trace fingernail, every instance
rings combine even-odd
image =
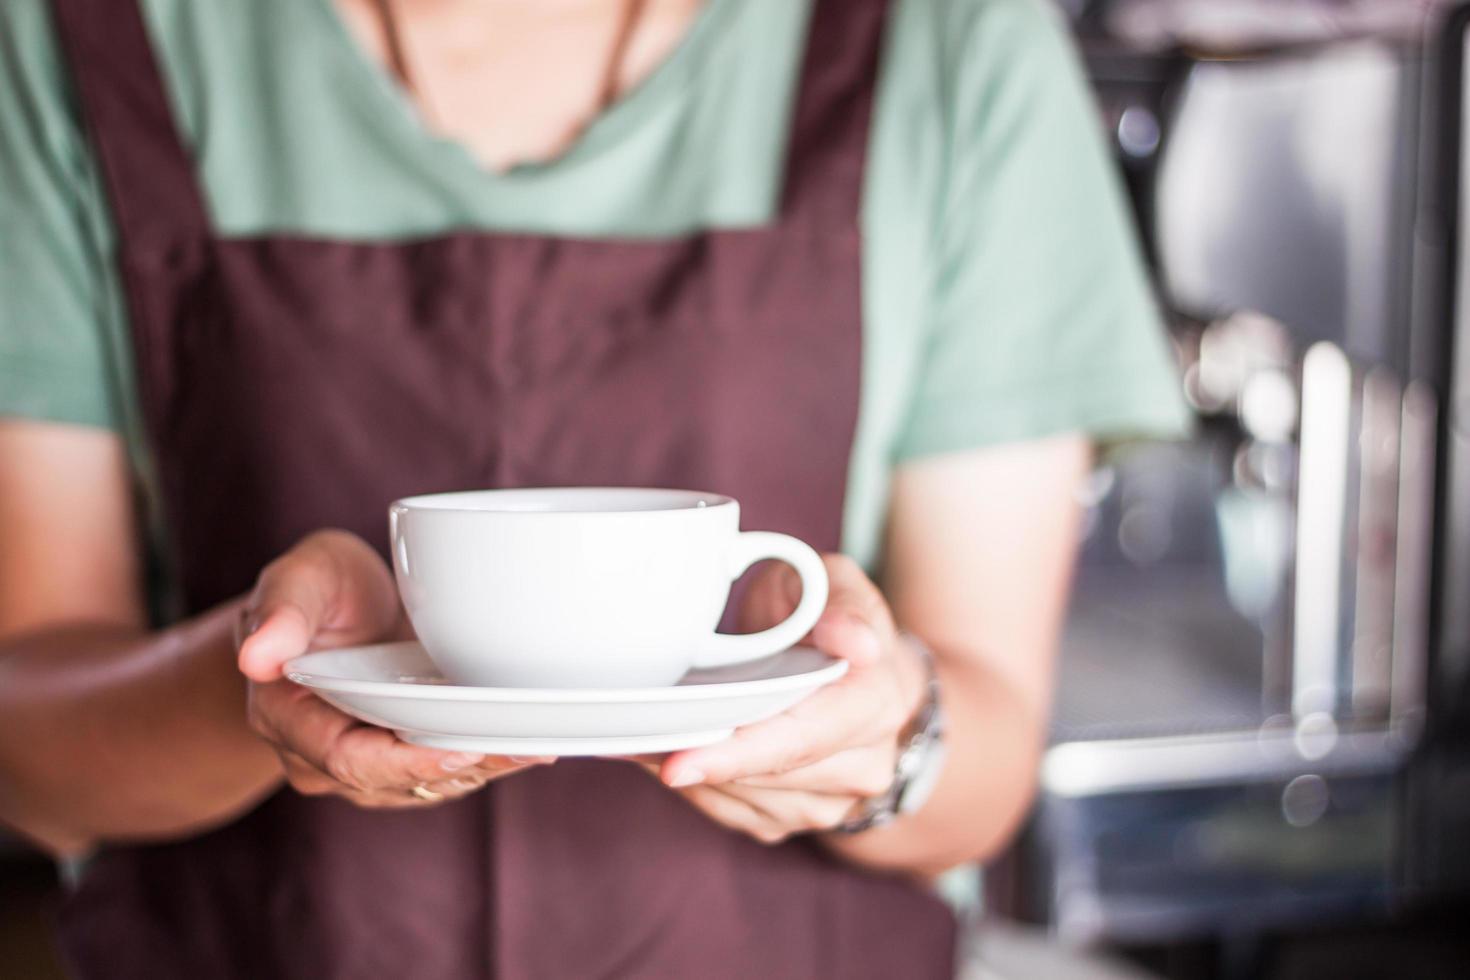
[[[866,662],[878,661],[882,653],[882,643],[876,631],[870,626],[863,629],[856,643],[856,648],[862,660]]]
[[[457,752],[445,756],[441,762],[441,769],[451,772],[469,767],[483,760],[483,754]]]
[[[669,777],[667,785],[673,788],[678,788],[690,786],[702,783],[705,779],[705,773],[699,769],[690,767],[677,769]]]
[[[513,755],[507,757],[510,762],[523,765],[534,764],[547,764],[555,762],[558,757],[552,756],[517,756]]]
[[[471,778],[459,778],[451,781],[450,786],[457,789],[464,790],[474,790],[480,788],[483,784],[483,780],[479,780]]]

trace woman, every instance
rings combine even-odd
[[[1182,421],[1166,355],[1077,71],[1056,24],[1031,0],[259,0],[7,0],[0,21],[0,769],[0,817],[79,869],[62,920],[70,966],[81,976],[944,976],[951,970],[952,921],[918,880],[1001,848],[1030,800],[1077,523],[1074,495],[1093,437],[1173,431]],[[567,484],[694,485],[739,497],[747,526],[795,533],[828,553],[833,596],[811,642],[853,664],[847,677],[787,713],[705,748],[634,761],[514,759],[433,752],[356,723],[281,678],[281,663],[302,651],[407,634],[382,553],[385,503],[407,493],[472,487]],[[894,814],[895,761],[918,734],[935,746],[935,703],[947,719],[927,798]],[[752,629],[790,610],[790,573],[771,572],[745,593],[739,618]]]

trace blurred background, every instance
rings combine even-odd
[[[1470,321],[1460,293],[1470,282],[1462,139],[1470,14],[1431,0],[1064,0],[1127,186],[1172,330],[1186,393],[1200,420],[1188,443],[1134,448],[1106,457],[1087,489],[1087,533],[1062,660],[1059,696],[1039,802],[1022,839],[979,885],[989,977],[1150,976],[1195,980],[1251,978],[1460,978],[1470,971],[1470,706],[1470,343],[1459,343]],[[0,835],[0,978],[59,977],[46,936],[56,877],[48,862]],[[1111,967],[1030,959],[1034,936],[1111,961]]]
[[[1462,935],[1470,873],[1470,655],[1466,365],[1461,177],[1467,16],[1447,3],[1193,0],[1074,0],[1068,4],[1171,322],[1187,395],[1200,420],[1192,442],[1119,454],[1096,473],[1039,808],[1020,846],[986,881],[989,914],[1039,924],[1067,944],[1108,948],[1168,978],[1470,976],[1470,946]]]

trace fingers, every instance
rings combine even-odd
[[[394,799],[423,784],[442,792],[441,785],[476,788],[489,780],[542,763],[540,759],[520,760],[472,753],[448,752],[403,742],[388,730],[359,723],[304,689],[280,680],[270,685],[252,685],[250,714],[253,729],[278,749],[292,785],[307,794],[336,793],[356,799],[377,799],[380,793]]]
[[[238,659],[240,670],[254,681],[269,682],[279,678],[284,662],[307,651],[313,645],[337,645],[377,638],[391,631],[399,616],[398,598],[385,565],[366,543],[344,531],[326,531],[313,534],[272,563],[261,574],[246,606]]]
[[[721,783],[759,775],[787,773],[848,749],[894,740],[906,722],[909,702],[899,692],[891,670],[852,670],[844,678],[819,690],[778,716],[738,729],[732,737],[713,745],[673,753],[664,763],[661,776],[668,785],[676,787],[705,783]]]
[[[664,781],[674,787],[706,783],[722,783],[756,775],[790,772],[849,748],[875,743],[901,725],[902,706],[882,685],[853,675],[822,689],[780,715],[737,730],[729,739],[713,745],[672,754],[661,768]]]
[[[776,562],[767,562],[757,573],[751,582],[741,603],[736,623],[739,632],[755,632],[769,628],[789,618],[798,604],[802,589],[800,577],[792,566]]]
[[[803,791],[734,786],[694,786],[680,791],[688,801],[716,821],[729,828],[746,834],[768,844],[779,843],[796,834],[831,829],[846,821],[860,804],[850,796],[818,794]]]
[[[454,752],[449,753],[404,742],[387,730],[367,725],[357,725],[344,731],[327,749],[321,760],[323,770],[346,787],[359,790],[408,789],[417,785],[444,781],[452,776],[467,776],[475,772],[488,778],[519,770],[527,765],[496,757]]]
[[[883,596],[857,563],[845,555],[826,555],[824,559],[829,579],[829,598],[827,606],[812,632],[811,639],[816,647],[829,655],[849,660],[855,667],[877,663],[894,633],[892,618]]]
[[[807,766],[781,773],[765,773],[738,779],[731,786],[767,789],[796,790],[822,794],[840,795],[864,799],[878,796],[888,790],[893,780],[897,749],[893,743],[880,743],[874,745],[842,751]]]
[[[826,742],[822,732],[812,729],[791,711],[743,729],[715,747],[675,753],[662,766],[660,776],[669,787],[680,788],[701,784],[719,784],[762,773],[789,771],[820,758],[820,749]]]
[[[420,784],[439,798],[426,799],[412,792],[412,787],[387,789],[359,790],[347,788],[289,750],[278,750],[289,782],[296,791],[309,796],[333,795],[342,797],[360,806],[375,808],[401,808],[431,806],[468,795],[483,787],[491,779],[484,775],[463,776],[436,782]]]
[[[714,786],[740,786],[792,790],[866,798],[875,797],[887,791],[893,781],[898,748],[893,741],[885,739],[873,744],[840,751],[807,765],[781,772],[763,772],[720,783],[711,777],[705,781]],[[623,757],[657,778],[661,775],[664,756]]]
[[[894,631],[891,615],[881,593],[857,563],[845,555],[830,554],[823,557],[829,580],[829,598],[825,611],[807,640],[825,652],[857,664],[874,663],[881,656],[884,644]],[[739,629],[748,632],[767,628],[788,618],[796,608],[801,594],[801,581],[793,568],[783,564],[770,564],[758,574],[747,591],[738,616]]]
[[[736,784],[710,789],[744,803],[760,814],[769,825],[768,832],[777,842],[794,834],[828,830],[845,822],[860,805],[860,801],[847,794],[825,794],[796,790],[749,787]]]
[[[714,820],[766,843],[777,843],[795,834],[829,830],[851,819],[866,801],[885,792],[893,781],[895,746],[877,745],[841,752],[805,767],[781,774],[767,774],[715,785],[696,785],[677,790]]]
[[[326,769],[289,750],[278,747],[288,780],[295,789],[305,795],[340,795],[362,805],[407,805],[437,802],[415,796],[413,790],[420,786],[444,797],[455,797],[474,792],[494,780],[535,766],[542,763],[515,763],[498,756],[467,767],[446,767],[430,764],[394,771],[391,779],[379,780],[374,763],[342,757],[329,760]]]
[[[656,757],[634,759],[718,822],[770,843],[799,832],[828,829],[845,822],[864,800],[882,794],[892,783],[898,739],[908,712],[895,667],[900,644],[888,605],[875,585],[852,559],[839,555],[824,556],[829,582],[829,602],[808,639],[825,653],[849,661],[853,667],[843,679],[818,691],[782,714],[738,730],[731,738],[715,745],[673,753],[660,763]],[[758,629],[788,617],[800,599],[800,579],[789,569],[779,566],[761,571],[746,595],[739,618],[743,629]]]
[[[747,834],[765,843],[776,844],[788,837],[789,832],[747,801],[718,789],[706,786],[694,786],[680,792],[693,805],[715,821],[730,829]]]
[[[251,729],[269,743],[290,750],[318,769],[324,769],[323,761],[329,747],[341,733],[356,724],[355,720],[314,695],[307,689],[286,681],[277,681],[269,684],[250,684],[248,691],[247,716]]]

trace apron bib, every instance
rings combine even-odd
[[[885,0],[817,0],[803,69],[780,212],[770,226],[654,240],[576,239],[520,234],[457,233],[411,241],[353,242],[278,235],[224,238],[214,234],[190,156],[179,139],[136,0],[54,0],[57,25],[115,217],[142,410],[186,612],[193,613],[247,591],[261,568],[305,533],[344,526],[386,552],[386,504],[403,495],[471,488],[562,485],[703,487],[739,498],[747,526],[796,534],[820,550],[837,549],[861,369],[859,205]],[[953,919],[939,900],[909,884],[842,866],[805,840],[769,847],[722,829],[630,764],[572,760],[503,781],[465,800],[426,810],[374,811],[283,790],[233,824],[182,842],[104,850],[90,866],[62,914],[64,946],[79,977],[503,978],[946,977],[952,973]]]

